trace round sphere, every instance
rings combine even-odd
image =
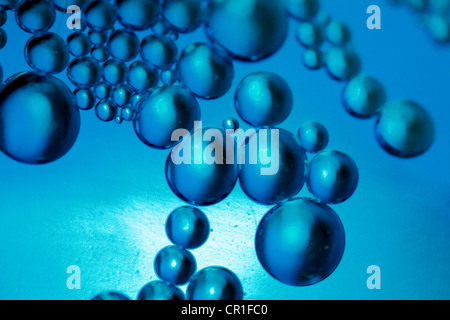
[[[215,204],[226,198],[232,191],[237,181],[239,170],[235,156],[228,153],[226,147],[234,144],[232,135],[226,135],[222,129],[216,128],[200,127],[190,134],[184,133],[182,142],[176,145],[168,156],[166,163],[166,178],[171,189],[179,198],[188,203],[193,205],[206,206]]]
[[[78,108],[82,110],[89,110],[93,108],[95,104],[96,100],[96,98],[92,90],[90,89],[76,89],[74,92]]]
[[[318,47],[323,43],[323,39],[322,30],[320,26],[312,22],[304,22],[300,23],[296,31],[296,37],[299,43],[306,47]]]
[[[36,71],[48,74],[56,74],[62,72],[67,67],[69,60],[69,53],[64,40],[58,35],[54,33],[46,33],[44,34],[36,35],[28,39],[25,48],[25,58],[29,66]]]
[[[327,150],[319,153],[310,161],[307,174],[307,185],[310,192],[316,197],[325,203],[334,204],[342,203],[352,196],[357,187],[359,179],[358,167],[351,157],[346,154],[339,151]]]
[[[351,38],[351,32],[349,28],[345,25],[339,22],[335,21],[330,21],[332,22],[329,22],[326,28],[326,36],[328,41],[332,44],[336,46],[343,46],[347,44],[350,40]]]
[[[124,106],[121,110],[121,118],[125,121],[129,121],[133,120],[134,114],[134,112],[131,106]]]
[[[415,102],[401,100],[390,103],[382,108],[376,124],[376,137],[378,142],[382,148],[392,155],[403,158],[408,158],[417,156],[427,151],[431,146],[434,140],[435,132],[434,122],[426,110]]]
[[[110,101],[106,100],[101,100],[103,101],[98,102],[95,108],[95,113],[98,119],[104,122],[108,122],[113,120],[116,114],[116,109]]]
[[[200,210],[194,207],[188,206],[183,206],[172,211],[168,217],[165,224],[166,235],[172,243],[186,249],[195,249],[200,247],[208,240],[210,229],[210,224],[206,215]]]
[[[235,97],[235,108],[240,117],[246,122],[255,127],[268,126],[273,126],[282,123],[290,115],[293,105],[293,95],[288,83],[277,74],[270,72],[256,72],[247,76],[241,81],[236,90]]]
[[[436,42],[444,44],[450,42],[450,19],[444,15],[440,14],[431,14],[425,18],[425,25],[431,36]]]
[[[78,58],[83,57],[89,54],[91,47],[91,45],[89,39],[87,35],[83,33],[73,33],[67,37],[67,45],[69,52],[69,53]]]
[[[298,138],[301,146],[306,152],[311,153],[316,153],[326,148],[328,144],[329,140],[329,136],[328,131],[325,126],[321,124],[316,122],[310,121],[311,122],[306,122],[301,125],[298,131]]]
[[[282,2],[278,0],[213,0],[210,7],[209,16],[207,20],[207,31],[210,38],[220,44],[237,59],[254,61],[263,59],[275,53],[283,44],[286,38],[288,29],[288,20],[286,11]]]
[[[239,176],[240,185],[247,196],[261,204],[270,205],[274,204],[289,198],[297,194],[303,186],[305,181],[305,164],[306,158],[303,150],[292,133],[283,129],[261,129],[249,137],[248,142],[245,146],[245,161],[241,161],[242,164]]]
[[[120,85],[115,88],[114,89],[112,93],[112,100],[116,107],[122,107],[130,103],[132,95],[131,91],[128,87],[127,85]]]
[[[239,124],[238,120],[232,117],[225,118],[222,124],[224,130],[231,130],[235,131],[235,130],[239,129]]]
[[[100,62],[105,62],[110,56],[109,48],[106,46],[98,46],[100,47],[93,46],[90,52],[91,57],[97,61]]]
[[[153,68],[147,63],[143,61],[134,61],[129,67],[128,77],[127,80],[132,90],[136,92],[141,92],[146,91],[155,87],[156,87],[159,81],[159,74],[157,70]]]
[[[152,281],[144,286],[139,292],[137,300],[175,300],[173,301],[185,300],[185,296],[181,289],[169,283],[162,281]]]
[[[167,246],[159,251],[154,260],[154,271],[161,280],[168,282],[174,285],[182,285],[187,283],[196,270],[196,261],[193,255],[189,251],[177,246]]]
[[[7,34],[1,27],[0,30],[0,49],[1,49],[6,45],[7,41]]]
[[[101,73],[100,66],[95,60],[89,57],[85,57],[83,58],[75,59],[71,61],[67,70],[67,76],[72,83],[78,88],[83,89],[88,89],[94,87],[100,80]]]
[[[73,94],[61,80],[48,76],[44,76],[31,72],[23,72],[10,77],[4,84],[0,93],[0,150],[10,157],[22,163],[37,164],[43,164],[55,161],[64,155],[70,150],[77,139],[80,127],[80,115]]]
[[[161,69],[166,69],[173,65],[176,61],[178,57],[178,49],[176,44],[173,40],[166,36],[161,36],[149,35],[142,39],[141,45],[140,52],[142,59],[150,63],[155,67]]]
[[[129,29],[136,30],[144,30],[149,28],[153,26],[158,18],[159,8],[159,4],[157,0],[116,0],[117,12],[119,22],[125,27]]]
[[[110,59],[104,63],[103,62],[102,69],[103,69],[102,73],[102,77],[104,81],[108,84],[112,86],[116,86],[125,82],[127,78],[128,74],[128,70],[127,66],[124,62],[113,59]]]
[[[293,286],[306,286],[316,284],[331,275],[340,262],[343,255],[345,244],[345,235],[342,223],[336,213],[328,206],[310,199],[302,198],[295,198],[271,209],[260,221],[255,238],[256,254],[262,266],[269,274],[282,283]]]
[[[119,60],[124,61],[129,61],[134,59],[138,55],[140,47],[140,43],[139,39],[135,33],[131,31],[124,29],[118,29],[112,33],[109,39],[108,44],[111,56]]]
[[[92,29],[88,31],[88,38],[92,45],[97,46],[101,46],[105,44],[108,40],[108,33],[107,31],[99,30],[92,30]]]
[[[23,30],[27,32],[32,33],[44,32],[50,29],[54,23],[55,19],[55,9],[53,3],[47,0],[33,0],[29,1],[22,1],[19,5],[15,11],[15,15],[18,26]]]
[[[320,8],[319,0],[283,0],[285,6],[289,14],[293,17],[298,20],[302,20],[303,21],[312,19],[318,12]]]
[[[375,116],[386,101],[386,93],[382,84],[377,80],[371,77],[365,76],[357,76],[349,81],[343,90],[342,97],[343,104],[346,110],[352,115],[358,118],[366,119]]]
[[[319,69],[323,66],[324,62],[324,58],[323,54],[320,49],[314,48],[307,48],[302,54],[302,61],[303,63],[308,69],[313,70],[317,70]]]
[[[243,290],[242,285],[238,277],[231,271],[223,267],[212,266],[203,269],[196,273],[191,279],[187,288],[187,300],[243,300]]]
[[[130,298],[123,294],[118,292],[104,292],[95,296],[92,300],[130,300]]]
[[[340,81],[348,80],[356,76],[360,72],[361,66],[361,62],[359,56],[353,51],[346,48],[336,47],[333,48],[327,53],[325,62],[327,70],[330,76],[334,79]]]
[[[166,149],[170,148],[178,142],[171,139],[173,131],[177,129],[185,129],[188,131],[192,130],[194,126],[194,121],[200,120],[200,108],[195,98],[186,90],[177,86],[165,86],[157,89],[150,95],[143,97],[139,102],[138,109],[140,110],[138,115],[133,122],[135,131],[140,140],[150,147],[162,149]]]
[[[231,60],[226,53],[219,47],[215,45],[201,42],[198,42],[187,46],[182,52],[177,64],[177,69],[182,83],[198,97],[206,99],[214,99],[223,96],[231,87],[234,76],[234,68]]]
[[[116,10],[115,5],[111,2],[107,0],[100,0],[96,1],[92,1],[88,4],[83,12],[84,18],[90,28],[94,30],[105,30],[112,29],[116,20]]]
[[[205,13],[205,8],[206,10],[205,2],[200,0],[164,0],[162,3],[162,14],[166,21],[172,28],[178,32],[186,33],[194,30],[202,24]]]
[[[103,82],[101,82],[97,84],[94,90],[95,90],[96,99],[97,98],[101,100],[109,98],[111,93],[111,87]]]

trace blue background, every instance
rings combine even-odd
[[[346,232],[346,249],[341,264],[328,279],[311,287],[289,287],[271,278],[258,263],[254,250],[254,235],[259,219],[271,208],[251,202],[237,186],[230,196],[219,204],[201,209],[208,215],[213,230],[207,243],[193,252],[200,268],[212,265],[221,265],[234,271],[242,281],[246,299],[450,299],[448,267],[450,260],[450,104],[450,46],[439,46],[433,41],[416,16],[406,6],[394,6],[387,0],[321,0],[322,8],[336,20],[346,23],[352,31],[353,45],[363,62],[362,73],[378,78],[385,85],[389,101],[406,98],[422,104],[434,118],[437,133],[434,145],[424,156],[406,160],[390,156],[379,147],[374,138],[374,120],[360,120],[353,118],[344,111],[339,98],[344,83],[333,81],[324,70],[310,72],[301,63],[302,48],[296,41],[294,31],[297,23],[292,20],[287,41],[277,54],[264,61],[252,64],[235,62],[235,78],[231,92],[217,101],[199,100],[204,124],[220,126],[224,117],[237,115],[233,105],[234,88],[247,73],[264,70],[277,72],[289,82],[294,93],[294,111],[281,127],[295,132],[302,122],[312,120],[322,122],[328,129],[331,137],[329,148],[346,152],[357,162],[360,172],[360,181],[357,191],[349,201],[332,207],[339,214]],[[172,209],[185,204],[170,191],[165,179],[164,164],[169,151],[157,151],[146,146],[136,137],[131,123],[100,122],[92,110],[81,112],[81,129],[77,142],[68,154],[56,162],[41,166],[24,165],[0,154],[0,299],[89,299],[103,290],[120,290],[134,299],[142,286],[156,277],[153,271],[153,258],[160,249],[169,244],[164,231],[164,221]],[[8,35],[8,43],[0,52],[0,61],[6,78],[17,72],[30,69],[23,58],[23,49],[29,35],[17,27],[10,11],[4,29]],[[382,12],[382,30],[366,29],[367,6],[378,4]],[[368,290],[366,268],[377,264],[381,269],[381,290]],[[81,270],[81,290],[69,290],[66,285],[69,265],[78,265]],[[182,35],[178,42],[180,51],[189,43],[206,39],[202,29],[188,35]],[[66,37],[70,32],[66,27],[67,14],[59,14],[51,31]],[[305,186],[299,195],[309,195]]]

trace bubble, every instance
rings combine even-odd
[[[331,49],[327,54],[325,63],[328,72],[333,79],[340,81],[348,80],[356,76],[360,72],[361,68],[361,62],[359,57],[353,50],[345,48],[336,47]]]
[[[326,34],[327,40],[331,43],[336,46],[343,46],[347,44],[350,40],[351,38],[351,32],[349,28],[345,25],[342,23],[335,21],[330,21],[326,28]]]
[[[113,27],[116,20],[116,9],[114,4],[106,0],[100,0],[96,1],[92,1],[88,4],[83,13],[86,21],[89,27],[95,30],[105,30],[110,29]]]
[[[134,109],[132,110],[140,111],[138,108],[138,104],[141,99],[149,93],[134,93],[131,99],[131,107]]]
[[[107,60],[110,56],[110,53],[108,47],[104,46],[97,47],[93,46],[91,50],[91,57],[95,59],[95,60],[99,62],[103,62]]]
[[[313,18],[318,12],[320,7],[319,0],[283,0],[285,6],[290,15],[296,19],[301,20],[309,20]]]
[[[239,168],[234,158],[234,155],[230,154],[225,146],[233,143],[231,135],[226,135],[221,128],[199,128],[197,127],[195,131],[189,135],[184,135],[182,142],[176,145],[168,156],[166,163],[166,178],[171,189],[180,199],[192,205],[207,206],[215,204],[226,198],[232,191],[236,183],[239,171]]]
[[[8,10],[12,9],[16,7],[19,1],[20,0],[0,0],[0,8],[5,9],[3,10]]]
[[[162,13],[165,19],[171,26],[175,30],[179,32],[185,33],[193,31],[199,27],[202,24],[205,12],[205,1],[199,0],[164,0],[162,4]]]
[[[348,112],[355,117],[365,119],[370,118],[376,115],[386,100],[386,94],[383,85],[377,80],[371,77],[365,76],[357,76],[348,82],[343,90],[342,97],[343,105]]]
[[[18,26],[23,30],[30,33],[44,32],[50,29],[54,23],[55,19],[55,9],[53,3],[49,1],[45,0],[32,0],[28,1],[22,1],[17,8],[15,12],[15,16]]]
[[[186,90],[177,86],[165,86],[157,89],[151,94],[144,97],[138,102],[139,114],[134,121],[134,128],[139,139],[147,145],[154,148],[165,149],[172,147],[176,142],[172,141],[171,137],[174,130],[183,128],[189,131],[193,129],[194,121],[200,120],[200,108],[194,97]]]
[[[173,65],[177,61],[178,55],[178,49],[176,44],[173,40],[166,36],[160,36],[148,35],[143,39],[141,43],[140,54],[142,59],[150,63],[155,67],[161,69],[166,69]]]
[[[1,9],[0,10],[0,27],[4,25],[6,23],[7,19],[7,12],[5,10]]]
[[[121,118],[125,121],[129,121],[133,120],[134,114],[133,109],[130,107],[123,107],[121,110]]]
[[[31,72],[23,72],[14,75],[5,81],[0,93],[0,149],[8,156],[22,163],[37,164],[43,164],[55,161],[67,153],[76,141],[80,127],[80,115],[73,94],[65,84],[57,78],[41,75]]]
[[[6,45],[7,41],[7,35],[5,31],[1,28],[0,29],[0,49],[1,49]]]
[[[123,294],[118,292],[104,292],[95,296],[92,300],[130,300],[130,298]]]
[[[150,89],[156,87],[159,81],[159,74],[157,70],[153,68],[147,63],[143,61],[134,61],[129,67],[128,77],[127,79],[128,83],[134,91],[138,92],[142,92]]]
[[[116,109],[113,105],[109,100],[103,100],[99,102],[98,102],[96,106],[95,107],[95,113],[98,119],[104,122],[108,122],[113,120],[115,117],[116,113]]]
[[[296,31],[296,37],[300,44],[306,47],[318,47],[323,43],[323,39],[322,30],[319,26],[312,22],[304,22],[300,23]]]
[[[285,120],[289,115],[293,106],[293,95],[288,83],[277,74],[270,72],[256,72],[245,77],[237,87],[235,95],[235,108],[240,117],[246,122],[255,127],[266,126],[271,126],[279,124]]]
[[[154,0],[116,0],[118,18],[120,23],[125,27],[134,30],[144,30],[149,28],[154,25],[158,18],[159,9],[159,5],[158,1]]]
[[[152,28],[152,31],[154,35],[159,36],[164,36],[169,34],[171,30],[170,29],[170,28],[165,21],[160,20],[156,22]]]
[[[231,271],[225,268],[216,266],[208,267],[201,270],[193,276],[187,288],[187,300],[243,300],[243,290],[242,285],[238,277]]]
[[[89,57],[85,57],[83,58],[75,59],[71,61],[67,69],[67,74],[69,79],[73,84],[79,88],[85,89],[93,87],[98,83],[101,77],[101,70],[99,64],[93,59]]]
[[[254,61],[263,59],[275,53],[283,44],[286,38],[288,29],[288,18],[284,7],[281,1],[277,0],[213,0],[211,6],[207,24],[207,32],[209,37],[220,44],[236,58],[244,60]]]
[[[77,101],[78,108],[82,110],[89,110],[93,108],[96,100],[94,94],[91,89],[75,89],[74,93],[76,101]]]
[[[163,281],[152,281],[144,286],[139,292],[137,300],[185,300],[184,294],[182,290],[171,284]]]
[[[306,152],[311,153],[316,153],[326,148],[328,144],[329,140],[329,136],[328,131],[325,126],[317,122],[310,121],[302,124],[298,131],[298,136],[299,142],[301,146]]]
[[[193,255],[189,251],[177,246],[169,246],[160,250],[156,256],[154,262],[154,271],[160,279],[175,285],[182,285],[187,283],[196,270],[196,261]]]
[[[83,57],[89,54],[91,47],[91,45],[88,36],[83,33],[73,33],[67,37],[67,44],[69,52],[69,53],[78,58]]]
[[[312,70],[316,70],[320,69],[323,65],[324,63],[324,59],[323,54],[320,49],[314,48],[308,48],[303,52],[302,57],[302,61],[305,66],[309,69]]]
[[[193,92],[198,97],[206,99],[214,99],[223,96],[231,87],[234,76],[234,69],[232,61],[225,52],[215,45],[199,42],[187,46],[181,53],[177,66],[177,70],[179,74],[181,82]]]
[[[425,18],[425,25],[434,40],[439,43],[446,43],[450,42],[450,19],[442,15],[436,14],[431,14]]]
[[[208,240],[210,229],[210,224],[206,215],[200,210],[194,207],[188,206],[183,206],[172,211],[168,217],[165,224],[165,228],[167,236],[172,243],[186,249],[195,249],[200,247]]]
[[[283,129],[260,130],[255,133],[249,136],[248,142],[245,146],[245,153],[246,161],[241,166],[239,177],[240,185],[247,196],[261,204],[271,205],[286,199],[297,194],[303,186],[305,181],[305,162],[306,158],[303,150],[292,133]],[[270,163],[266,158],[271,154]],[[278,141],[273,138],[278,134]],[[250,158],[256,158],[253,162]]]
[[[94,30],[89,30],[88,35],[89,40],[93,46],[101,46],[105,44],[108,40],[108,34],[106,31]]]
[[[162,71],[160,75],[161,81],[164,85],[172,85],[178,82],[178,75],[176,71],[171,69],[167,69],[167,70]]]
[[[110,59],[101,66],[103,70],[102,75],[103,80],[108,84],[112,86],[116,86],[125,82],[127,78],[128,74],[128,69],[125,63],[114,59]]]
[[[111,87],[103,82],[100,82],[96,85],[95,90],[95,94],[98,99],[103,100],[109,98],[111,93]]]
[[[28,40],[25,46],[25,57],[26,61],[30,67],[37,71],[49,74],[54,74],[62,72],[66,68],[69,61],[69,53],[67,49],[65,41],[58,35],[54,33],[48,33],[40,35],[35,35]]]
[[[131,100],[132,95],[130,90],[127,85],[122,84],[114,88],[112,95],[112,100],[114,104],[118,107],[122,107],[128,104]]]
[[[238,120],[232,117],[229,117],[225,119],[224,120],[222,124],[224,130],[235,130],[239,129],[239,124]]]
[[[327,150],[319,153],[310,161],[307,174],[307,185],[310,192],[319,199],[325,203],[334,204],[342,203],[352,196],[358,186],[359,175],[357,166],[353,159],[343,152],[331,150]]]
[[[389,153],[397,157],[406,158],[414,157],[422,154],[428,150],[433,143],[435,132],[434,124],[432,119],[426,110],[421,106],[415,102],[404,100],[399,100],[388,104],[381,109],[376,125],[376,137],[379,144]]]
[[[273,208],[267,212],[260,222],[255,237],[255,246],[258,259],[264,269],[276,279],[285,284],[293,286],[307,286],[315,284],[323,280],[332,274],[339,264],[343,255],[345,244],[345,234],[341,221],[335,212],[328,206],[310,199],[302,198],[295,198]]]
[[[122,61],[129,61],[134,59],[138,55],[140,47],[139,39],[136,34],[132,32],[125,29],[120,29],[113,32],[110,37],[108,42],[108,46],[112,57]]]

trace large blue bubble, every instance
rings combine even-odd
[[[153,26],[157,20],[159,11],[159,4],[157,0],[116,0],[117,11],[119,22],[125,27],[134,30],[144,30],[149,28]]]
[[[184,292],[183,294],[182,290],[171,284],[164,281],[152,281],[147,284],[140,290],[138,295],[137,300],[174,300],[176,301],[185,299]]]
[[[243,290],[242,285],[238,277],[231,271],[222,267],[213,266],[202,269],[193,276],[187,288],[187,299],[192,300],[243,300]]]
[[[55,20],[55,10],[54,5],[52,1],[44,0],[33,0],[29,1],[22,1],[17,8],[15,12],[15,15],[18,26],[25,31],[31,33],[44,32],[50,29],[53,24]]]
[[[54,77],[44,76],[31,72],[23,72],[10,77],[5,83],[0,93],[0,149],[8,156],[20,162],[32,164],[42,164],[54,161],[66,154],[72,147],[77,138],[80,127],[80,117],[74,95],[62,81]]]
[[[54,33],[46,33],[33,36],[27,42],[25,48],[25,59],[30,67],[39,72],[50,74],[54,74],[62,72],[66,68],[69,61],[69,53],[65,41],[58,35]]]
[[[159,251],[156,256],[154,262],[154,271],[160,279],[175,285],[182,285],[187,283],[196,270],[196,261],[193,255],[187,250],[177,246],[167,246]]]
[[[293,286],[306,286],[315,284],[327,278],[336,268],[340,262],[344,252],[345,242],[345,235],[342,223],[337,215],[332,209],[325,205],[310,199],[300,198],[294,198],[271,209],[260,221],[255,238],[256,254],[263,268],[273,277],[285,284]]]

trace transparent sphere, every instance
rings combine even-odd
[[[87,35],[83,33],[73,33],[67,37],[67,46],[70,54],[78,58],[88,55],[91,49],[91,44]]]
[[[333,204],[342,203],[352,196],[356,189],[358,184],[359,178],[358,168],[353,159],[343,152],[331,150],[327,150],[319,153],[309,162],[309,165],[306,180],[309,191],[320,200],[326,203]]]
[[[194,30],[199,27],[202,23],[205,15],[206,7],[206,2],[202,0],[162,0],[162,13],[165,20],[170,24],[171,28],[179,32],[185,33],[190,32]]]
[[[169,36],[171,29],[170,31],[170,26],[165,21],[161,19],[156,22],[152,28],[152,31],[154,35],[159,36],[165,36],[165,35]]]
[[[271,209],[260,221],[255,238],[255,246],[258,259],[263,268],[272,276],[279,281],[290,286],[307,286],[315,284],[323,280],[332,274],[339,264],[343,255],[345,246],[345,235],[342,223],[336,213],[328,206],[310,199],[302,198],[294,198]]]
[[[300,44],[306,47],[316,47],[320,46],[323,42],[323,38],[322,30],[320,26],[312,22],[304,22],[300,23],[296,30],[296,37]]]
[[[305,165],[306,157],[304,152],[293,134],[286,130],[282,129],[261,129],[249,137],[248,141],[245,145],[245,161],[241,161],[241,165],[239,179],[242,189],[248,197],[261,204],[270,205],[277,203],[295,195],[300,191],[304,184],[305,180]]]
[[[243,300],[243,290],[242,285],[238,277],[230,270],[222,267],[213,266],[211,267],[207,267],[201,270],[194,275],[188,285],[186,295],[188,300]]]
[[[52,1],[44,0],[31,0],[29,1],[22,1],[16,9],[15,14],[17,25],[23,30],[27,32],[32,33],[44,32],[50,29],[54,23],[55,19],[55,9]]]
[[[69,79],[76,87],[84,89],[91,88],[95,86],[99,81],[101,77],[101,70],[100,66],[97,61],[89,57],[85,57],[83,58],[75,59],[71,61],[67,69],[67,74]]]
[[[444,15],[438,14],[432,14],[425,17],[425,25],[431,36],[436,42],[444,44],[450,42],[450,19]]]
[[[321,68],[324,64],[324,56],[321,50],[316,48],[307,48],[302,54],[302,61],[303,63],[308,69],[313,70],[317,70]]]
[[[108,32],[107,32],[103,30],[92,30],[92,29],[88,31],[88,38],[92,45],[97,46],[101,46],[105,44],[108,40]]]
[[[96,61],[100,62],[104,62],[110,58],[110,54],[109,49],[107,46],[93,46],[90,52],[91,57],[95,59]]]
[[[195,98],[184,88],[177,86],[165,86],[157,89],[151,94],[141,98],[138,105],[139,113],[134,120],[134,127],[137,135],[142,142],[151,147],[162,149],[168,149],[177,143],[177,141],[172,141],[172,134],[175,129],[185,129],[188,131],[192,130],[194,126],[194,121],[200,120],[200,108]]]
[[[142,92],[156,87],[159,81],[159,75],[158,71],[149,64],[143,61],[135,61],[129,66],[129,70],[127,80],[132,90],[136,92]]]
[[[172,211],[168,217],[165,224],[166,235],[172,243],[186,249],[195,249],[201,247],[208,239],[210,231],[210,224],[206,215],[200,210],[194,207],[188,206],[183,206]]]
[[[154,270],[157,276],[162,280],[170,283],[174,285],[182,285],[188,282],[192,275],[195,273],[197,265],[194,256],[187,250],[177,246],[167,246],[158,252],[154,260]]]
[[[105,82],[111,86],[116,86],[125,82],[127,78],[128,74],[128,69],[127,65],[123,62],[118,60],[112,59],[108,59],[102,66],[102,77]]]
[[[160,74],[160,78],[161,82],[165,85],[173,85],[177,83],[178,83],[178,74],[176,70],[169,69],[162,71]]]
[[[268,126],[273,126],[281,123],[290,115],[293,105],[293,95],[289,85],[283,78],[276,74],[271,72],[256,72],[247,76],[241,81],[236,90],[235,97],[235,108],[240,117],[246,122],[255,127]]]
[[[349,28],[345,25],[342,23],[335,21],[330,21],[327,26],[326,29],[326,36],[328,41],[332,44],[336,46],[343,46],[347,44],[350,40],[351,38],[351,32]]]
[[[107,84],[103,82],[99,82],[95,87],[94,91],[95,91],[96,98],[100,99],[98,100],[103,100],[109,98],[111,93],[111,87]]]
[[[240,59],[253,61],[263,59],[275,53],[283,44],[286,38],[288,29],[288,17],[284,6],[282,2],[278,0],[212,0],[207,23],[207,33],[210,38],[221,45],[236,58]]]
[[[232,117],[229,117],[225,119],[224,120],[222,124],[224,130],[235,130],[239,129],[239,124],[238,120]]]
[[[231,87],[234,76],[234,69],[232,61],[225,52],[219,47],[215,45],[201,42],[199,42],[187,46],[182,52],[177,64],[177,69],[181,82],[197,96],[206,99],[214,99],[223,96]]]
[[[131,299],[124,294],[119,292],[115,292],[109,291],[111,292],[104,292],[99,294],[92,298],[92,300],[129,300]]]
[[[144,37],[141,43],[140,52],[142,59],[150,63],[155,67],[161,69],[166,69],[173,65],[177,61],[178,55],[178,48],[176,44],[173,40],[166,36],[161,36],[149,35]]]
[[[309,20],[313,18],[318,12],[320,8],[319,0],[282,0],[286,8],[290,15],[296,19],[304,21],[305,20]]]
[[[134,59],[138,55],[140,47],[140,43],[139,39],[135,33],[131,31],[124,29],[118,29],[111,34],[108,41],[108,45],[110,52],[111,56],[119,60],[124,61],[129,61]]]
[[[113,120],[115,118],[116,114],[116,109],[112,103],[108,100],[103,100],[99,102],[98,102],[96,106],[95,107],[95,113],[98,119],[104,122],[109,122]]]
[[[349,81],[346,85],[342,93],[342,99],[345,109],[352,115],[358,118],[362,118],[364,119],[373,117],[377,114],[382,106],[386,101],[386,93],[382,84],[377,80],[371,77],[365,76],[357,76]]]
[[[170,188],[178,197],[189,204],[201,206],[207,206],[215,204],[226,198],[232,191],[237,181],[239,170],[235,156],[225,145],[233,145],[233,139],[230,135],[226,135],[223,129],[206,127],[198,128],[190,134],[184,132],[182,141],[175,146],[167,158],[165,171],[167,180]]]
[[[341,81],[348,80],[356,76],[360,72],[361,68],[361,62],[359,57],[353,50],[339,47],[335,47],[330,50],[327,54],[325,60],[326,67],[327,71],[332,78],[336,80]]]
[[[134,112],[131,106],[124,106],[121,110],[121,118],[125,121],[132,121],[134,116]]]
[[[317,122],[310,121],[302,124],[298,131],[298,136],[299,142],[301,146],[306,152],[311,153],[316,153],[326,148],[328,144],[329,140],[329,136],[328,131],[325,126]]]
[[[119,22],[125,27],[129,29],[136,30],[144,30],[150,28],[157,22],[160,6],[157,0],[116,0],[117,12]]]
[[[105,30],[112,29],[116,20],[116,9],[115,4],[107,0],[99,0],[97,1],[91,1],[86,7],[83,12],[84,18],[90,28],[94,30]]]
[[[140,290],[136,300],[185,300],[185,297],[183,291],[177,287],[171,284],[164,281],[152,281],[147,284]]]
[[[377,120],[375,133],[378,142],[382,148],[392,155],[402,158],[408,158],[417,156],[427,151],[433,143],[435,135],[435,129],[433,121],[428,112],[421,106],[415,102],[404,100],[400,100],[387,104],[382,108]]]
[[[127,85],[122,84],[113,89],[112,96],[112,100],[116,107],[122,107],[130,103],[132,95],[131,91]]]
[[[96,98],[92,90],[90,89],[75,89],[74,93],[78,108],[82,110],[89,110],[93,108],[95,104],[96,100]]]
[[[30,72],[23,72],[14,75],[5,81],[0,93],[0,150],[10,157],[22,163],[37,164],[43,164],[55,161],[63,156],[71,149],[77,138],[80,127],[80,116],[73,93],[61,80],[50,76],[45,76]]]
[[[27,42],[25,46],[25,59],[29,66],[36,71],[48,74],[56,74],[62,72],[67,67],[69,60],[69,53],[65,41],[58,35],[54,33],[46,33],[33,36]]]
[[[0,49],[1,49],[6,45],[7,41],[7,34],[1,27],[0,30]]]

